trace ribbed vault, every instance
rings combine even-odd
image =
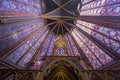
[[[70,59],[76,57],[78,62],[79,60],[79,65],[80,70],[88,70],[105,69],[109,67],[111,68],[111,65],[114,64],[118,65],[117,63],[120,59],[120,22],[120,1],[118,0],[0,0],[0,63],[2,67],[6,66],[8,66],[4,68],[30,69],[34,69],[33,70],[45,68],[47,67],[45,66],[41,68],[41,67],[45,60],[47,64],[51,63],[52,59],[48,60],[44,57],[53,57],[51,58],[57,57],[55,58],[62,57],[69,57]],[[73,64],[74,62],[75,64],[76,60],[72,60]],[[66,75],[66,72],[63,74]]]
[[[63,35],[69,32],[73,26],[74,20],[76,19],[76,15],[77,11],[76,11],[78,3],[78,0],[63,0],[65,1],[61,0],[48,0],[50,1],[46,1],[46,10],[45,14],[42,15],[43,18],[46,18],[47,22],[47,25],[50,25],[48,26],[50,31],[51,31],[57,35]]]

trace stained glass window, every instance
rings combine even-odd
[[[105,50],[103,50],[96,45],[95,42],[92,41],[87,38],[85,34],[86,34],[96,39],[102,43],[103,43],[102,46],[106,46],[113,51],[115,51],[115,54],[120,54],[120,46],[119,37],[120,33],[118,28],[117,30],[117,26],[114,24],[112,19],[109,18],[112,16],[119,16],[120,14],[120,7],[119,0],[82,0],[80,4],[79,3],[80,7],[77,8],[79,15],[79,17],[83,17],[86,16],[91,17],[91,21],[90,18],[86,18],[82,19],[76,21],[76,27],[79,27],[75,29],[74,30],[72,33],[74,37],[85,54],[88,58],[89,60],[92,64],[94,68],[99,68],[99,67],[104,65],[112,61],[113,59],[108,55],[109,54],[103,51]],[[102,16],[100,17],[98,19],[98,16]],[[94,18],[94,20],[92,20],[93,16]],[[107,17],[107,18],[105,17],[106,15]],[[117,22],[116,25],[118,25]],[[113,27],[108,27],[111,26]],[[84,32],[81,32],[82,31]]]
[[[91,15],[89,16],[93,15],[96,16],[100,15],[103,16],[107,15],[112,16],[116,16],[120,15],[120,7],[119,0],[90,0],[92,1],[88,0],[83,0],[82,4],[83,3],[82,9],[81,7],[80,11],[80,15]]]
[[[90,23],[78,20],[76,26],[85,31],[86,32],[100,41],[105,44],[112,49],[119,53],[120,53],[119,50],[120,52],[120,45],[119,41],[120,35],[120,31],[115,29],[108,28],[101,26],[100,26]]]
[[[79,53],[77,48],[73,40],[70,35],[67,34],[66,36],[66,40],[68,40],[68,45],[66,45],[72,48],[68,49],[70,48],[67,49],[72,50],[70,54],[70,52],[68,52],[70,56],[80,56],[80,53]]]
[[[67,38],[65,39],[69,41],[68,42],[67,47],[69,56],[80,56],[81,59],[81,56],[76,45],[75,44],[75,43],[72,38],[68,33],[65,37]],[[81,66],[85,69],[87,69],[87,68],[84,61],[82,60],[80,60],[80,62]]]
[[[56,54],[64,54],[65,53],[63,48],[60,48],[56,49]]]
[[[45,27],[43,27],[44,23],[44,19],[41,19],[39,15],[41,15],[43,11],[44,6],[43,1],[44,0],[0,0],[0,15],[1,19],[0,21],[4,23],[1,25],[0,26],[0,52],[1,52],[0,56],[4,56],[4,60],[5,60],[11,63],[16,65],[17,66],[24,67],[24,68],[26,67],[26,63],[28,63],[36,52],[36,51],[41,44],[44,40],[44,39],[48,32],[48,29]]]
[[[53,40],[54,37],[53,36],[55,35],[51,34],[50,34],[46,42],[45,43],[45,44],[42,49],[40,53],[41,56],[47,55],[48,50],[52,40]]]
[[[0,0],[0,11],[4,11],[7,15],[7,11],[12,14],[17,14],[19,16],[18,14],[23,15],[27,15],[25,16],[29,15],[33,14],[32,15],[34,14],[35,15],[41,14],[42,10],[41,12],[41,6],[42,2],[38,0],[39,1],[31,0]]]
[[[50,49],[53,49],[53,41],[55,37],[54,34],[50,34],[47,39],[44,45],[41,50],[36,59],[35,66],[34,64],[33,69],[36,69],[40,67],[40,65],[41,59],[40,61],[41,57],[42,57],[46,55],[52,55],[52,50]]]
[[[52,39],[50,42],[50,43],[47,53],[48,56],[53,54],[53,48],[54,44],[55,36],[53,33],[52,36],[53,34]]]
[[[2,50],[16,43],[27,36],[34,31],[38,29],[42,26],[44,21],[42,20],[32,20],[34,21],[29,21],[25,22],[15,23],[7,25],[7,24],[3,26],[4,25],[0,25],[0,46],[1,44],[0,50]]]
[[[25,67],[25,66],[29,61],[30,63],[30,61],[32,57],[36,52],[36,51],[43,41],[44,37],[44,34],[47,34],[45,33],[46,29],[38,33],[39,34],[38,38],[39,37],[36,41],[37,42],[33,42],[35,43],[30,47],[32,48],[29,48],[29,49],[25,54],[21,60],[19,60],[18,65],[21,66]],[[42,40],[42,38],[43,38],[43,39]]]
[[[74,29],[74,31],[72,33],[74,37],[78,43],[80,47],[81,47],[85,54],[86,55],[93,66],[95,68],[99,68],[99,67],[108,63],[113,59],[110,57],[103,51],[98,47],[91,41],[86,37],[79,31],[76,29]]]
[[[27,41],[22,44],[18,49],[13,52],[11,53],[13,54],[8,55],[7,60],[12,62],[15,63],[25,54],[29,51],[36,41],[37,40],[39,39],[41,33],[42,36],[42,32],[40,32],[36,34],[31,38]],[[25,56],[29,58],[31,57]],[[31,55],[30,52],[29,55]],[[27,61],[26,59],[25,61]],[[22,63],[23,63],[23,62],[22,61]]]

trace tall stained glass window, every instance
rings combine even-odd
[[[119,16],[120,14],[120,5],[119,0],[82,0],[79,4],[77,11],[78,11],[79,15],[78,14],[79,18],[78,21],[77,19],[75,24],[76,28],[72,31],[72,34],[83,51],[93,66],[95,68],[99,68],[99,67],[104,65],[112,61],[113,60],[108,53],[104,52],[104,50],[96,44],[98,42],[91,41],[86,35],[90,36],[102,43],[101,45],[104,46],[108,47],[110,49],[115,52],[115,55],[119,55],[120,53],[120,32],[116,25],[119,23],[113,24],[116,22],[112,20],[113,15],[114,17],[113,19],[117,22],[118,20],[115,16]]]
[[[40,46],[44,40],[48,33],[48,29],[45,27],[43,27],[44,23],[44,19],[43,19],[39,16],[43,13],[44,7],[43,0],[0,0],[0,15],[1,19],[0,20],[0,24],[2,21],[2,25],[0,25],[0,55],[3,59],[5,61],[9,63],[11,63],[15,65],[20,67],[25,68],[27,63],[31,62],[33,60],[31,60],[36,53],[37,50]]]

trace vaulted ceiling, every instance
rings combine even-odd
[[[99,69],[104,68],[109,65],[119,60],[120,60],[120,22],[120,1],[118,0],[0,0],[0,59],[1,61],[14,66],[21,69],[22,68],[39,69],[42,64],[43,57],[47,56],[51,57],[52,56],[56,56],[60,55],[66,57],[79,57],[79,67],[84,70],[93,69]],[[65,42],[65,44],[57,43],[57,48],[55,43],[57,40],[60,41]]]
[[[77,17],[77,11],[76,11],[78,4],[79,1],[77,0],[63,0],[65,1],[61,0],[48,0],[50,1],[46,1],[46,9],[45,13],[41,16],[44,18],[46,18],[47,22],[46,22],[50,30],[51,31],[57,35],[64,35],[64,34],[69,32],[74,25],[73,26],[74,22],[74,21]]]

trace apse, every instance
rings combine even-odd
[[[120,59],[120,27],[119,29],[120,21],[120,1],[118,0],[0,0],[0,60],[13,66],[19,69],[32,69],[34,70],[39,69],[42,64],[43,57],[50,56],[56,56],[79,57],[79,61],[81,69],[86,70],[94,70],[101,69],[106,66]]]

